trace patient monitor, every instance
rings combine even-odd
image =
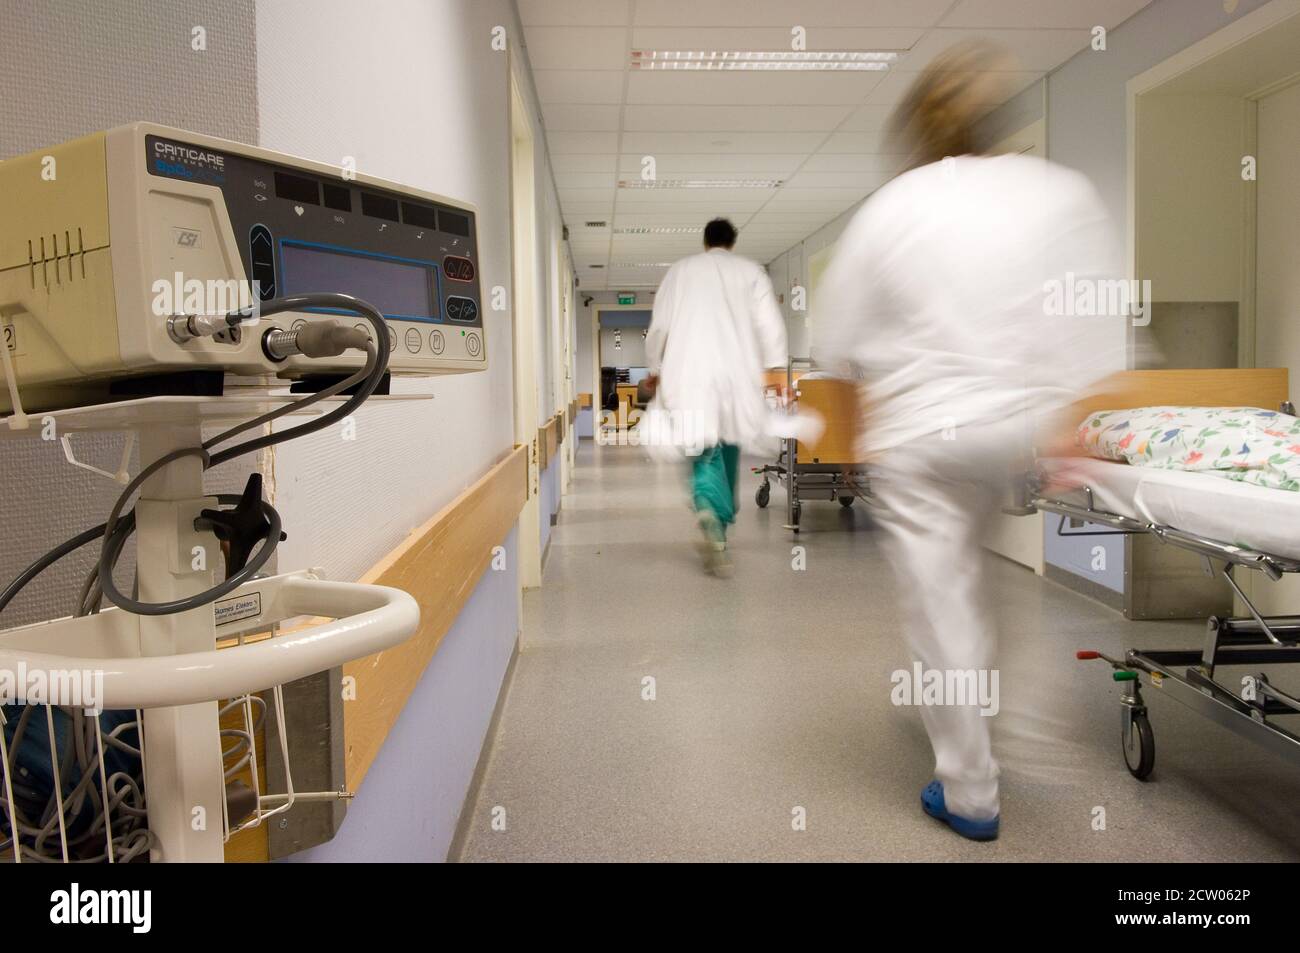
[[[365,361],[356,350],[323,362],[267,349],[268,334],[326,320],[362,321],[339,312],[298,311],[251,319],[212,336],[176,334],[184,315],[245,305],[234,289],[257,301],[316,291],[345,292],[372,304],[386,317],[391,332],[389,370],[395,374],[429,374],[486,368],[475,209],[462,202],[272,151],[141,122],[88,136],[0,163],[0,332],[10,360],[0,353],[0,377],[13,373],[22,403],[35,408],[64,406],[109,394],[215,393],[225,375],[292,378],[353,371]],[[10,408],[9,387],[0,384],[0,410]],[[207,391],[186,390],[196,378],[207,380]]]

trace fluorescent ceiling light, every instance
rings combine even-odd
[[[746,188],[767,189],[779,188],[783,183],[781,179],[654,179],[650,180],[634,179],[632,180],[619,180],[618,189],[668,189],[691,188],[726,189]]]
[[[632,69],[667,70],[705,70],[828,71],[885,71],[900,55],[894,51],[716,51],[632,50],[630,65]]]
[[[684,225],[682,226],[638,226],[618,227],[613,230],[613,234],[620,235],[672,234],[689,234],[702,233],[703,227],[699,225]]]
[[[670,267],[674,262],[664,261],[662,262],[617,262],[612,264],[611,267],[616,268],[629,268],[633,269],[658,268]]]

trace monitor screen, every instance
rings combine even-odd
[[[288,295],[325,290],[344,292],[368,302],[389,318],[425,321],[439,321],[436,265],[412,262],[289,241],[281,242],[282,285]]]

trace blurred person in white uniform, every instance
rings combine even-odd
[[[928,672],[991,672],[996,663],[996,631],[982,569],[985,519],[1002,505],[1013,474],[1027,470],[1034,415],[1064,407],[1102,376],[1123,367],[1123,317],[1058,315],[1048,296],[1053,281],[1080,283],[1111,275],[1116,259],[1102,202],[1081,174],[1026,155],[978,155],[974,124],[992,98],[985,82],[1008,67],[996,49],[964,44],[939,57],[916,82],[894,118],[893,134],[912,158],[912,167],[870,197],[845,229],[818,291],[812,329],[818,354],[863,377],[865,425],[858,450],[876,472],[873,485],[901,591],[916,598],[903,632],[915,660]],[[997,837],[1000,824],[998,768],[991,749],[990,721],[973,698],[962,704],[922,705],[921,714],[935,754],[935,779],[922,792],[922,807],[964,836],[985,840]]]
[[[763,454],[774,447],[769,409],[763,395],[763,370],[787,366],[786,326],[764,267],[732,252],[738,235],[732,223],[719,217],[704,227],[704,252],[680,259],[669,269],[657,291],[646,342],[648,368],[658,409],[672,417],[692,466],[692,502],[698,517],[705,568],[719,576],[730,575],[732,564],[726,549],[726,530],[736,517],[739,454],[742,450]]]

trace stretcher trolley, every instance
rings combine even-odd
[[[1210,616],[1200,648],[1151,650],[1131,649],[1118,659],[1090,649],[1076,652],[1078,660],[1102,660],[1112,667],[1114,680],[1122,685],[1120,743],[1128,770],[1139,780],[1147,780],[1154,766],[1155,745],[1142,682],[1240,735],[1300,764],[1300,724],[1282,725],[1287,716],[1300,715],[1300,699],[1271,684],[1264,671],[1235,676],[1235,684],[1219,670],[1224,667],[1272,666],[1300,662],[1300,616],[1265,617],[1256,607],[1235,577],[1242,571],[1257,571],[1276,582],[1289,573],[1300,573],[1300,556],[1292,549],[1284,555],[1235,543],[1153,519],[1144,499],[1141,488],[1134,508],[1099,503],[1102,496],[1123,502],[1115,488],[1083,484],[1066,493],[1048,488],[1041,474],[1033,481],[1028,513],[1037,510],[1059,515],[1058,535],[1150,534],[1162,543],[1194,553],[1202,558],[1205,573],[1223,577],[1248,613],[1238,618]],[[1157,484],[1172,500],[1171,487],[1184,487],[1190,492],[1220,494],[1228,488],[1245,500],[1247,491],[1292,497],[1285,491],[1245,486],[1203,474],[1157,473]],[[1140,469],[1123,464],[1091,462],[1094,473]]]
[[[752,469],[762,479],[756,491],[755,502],[761,509],[769,505],[772,479],[787,489],[787,527],[797,534],[800,525],[802,501],[806,498],[837,501],[846,508],[869,491],[868,475],[864,466],[856,460],[854,451],[860,411],[857,389],[853,382],[810,373],[812,362],[806,358],[791,358],[784,375],[785,391],[792,395],[789,411],[817,415],[822,419],[824,430],[814,443],[792,438],[783,439],[776,462]],[[769,390],[777,390],[783,381],[768,380]]]
[[[1056,532],[1062,536],[1100,536],[1104,534],[1141,534],[1199,556],[1206,575],[1222,577],[1246,613],[1238,618],[1210,615],[1200,647],[1155,650],[1131,649],[1117,659],[1093,650],[1078,651],[1075,658],[1107,662],[1121,688],[1119,738],[1128,769],[1138,780],[1146,780],[1156,762],[1156,746],[1143,688],[1155,689],[1246,738],[1300,764],[1300,699],[1274,685],[1260,668],[1300,662],[1300,615],[1266,615],[1242,585],[1244,572],[1259,572],[1275,583],[1288,573],[1300,573],[1300,492],[1250,484],[1207,473],[1150,468],[1090,458],[1041,458],[1028,484],[1025,512],[1044,511],[1061,517]],[[1179,395],[1168,402],[1232,407],[1229,397],[1214,403],[1203,394]],[[1227,386],[1250,374],[1276,373],[1260,371],[1216,371]],[[1199,372],[1168,372],[1143,372],[1168,376]],[[1262,399],[1254,399],[1247,406],[1268,406]],[[1286,401],[1281,412],[1295,414]]]

